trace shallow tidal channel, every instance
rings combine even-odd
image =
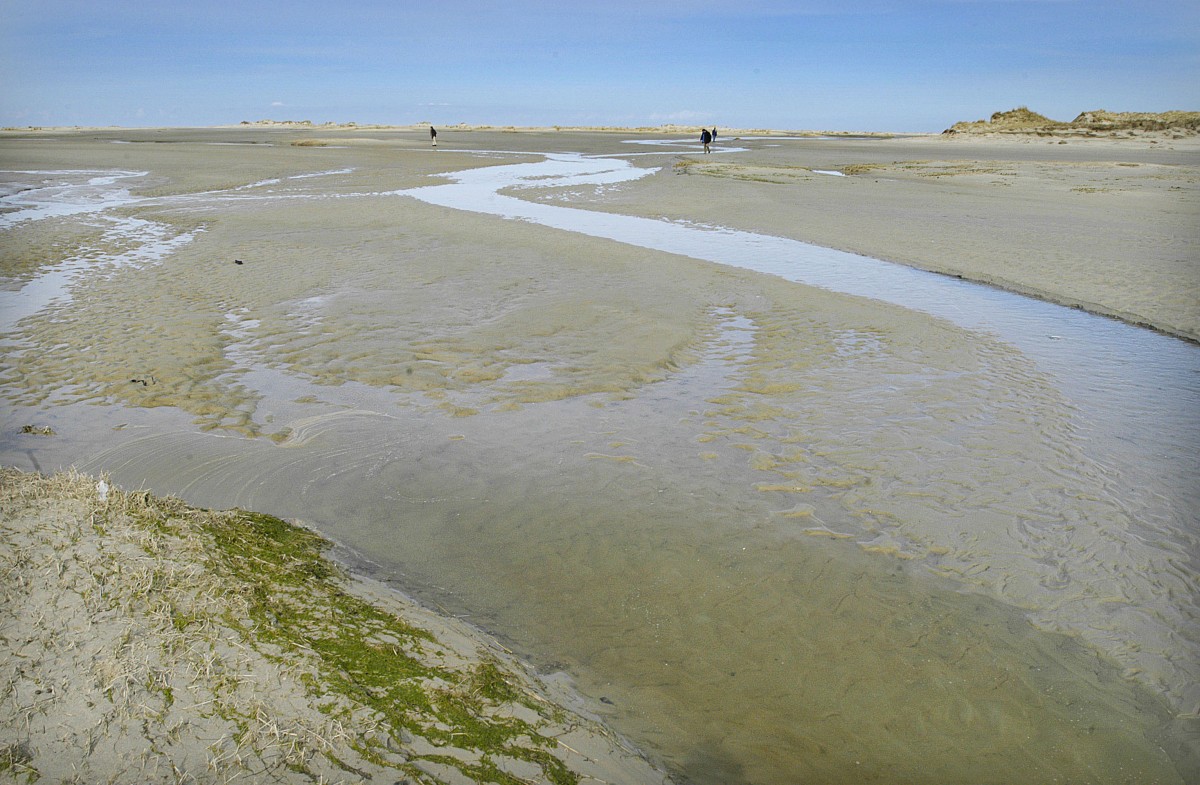
[[[538,204],[517,197],[534,185],[607,188],[647,174],[620,159],[558,154],[510,165],[504,154],[468,155],[436,185],[366,173],[377,153],[347,150],[278,150],[280,176],[192,192],[116,199],[138,219],[177,229],[101,238],[104,281],[77,274],[93,287],[24,310],[7,325],[3,462],[46,471],[68,464],[208,507],[241,506],[308,522],[345,547],[344,557],[407,592],[489,631],[545,672],[567,672],[603,717],[683,782],[1183,782],[1197,774],[1196,430],[1200,352],[1194,345],[1070,310],[772,237]],[[89,379],[62,336],[133,345],[127,378]],[[152,336],[124,326],[101,303],[150,285],[189,302],[188,319],[145,296],[145,322],[163,326]],[[145,360],[172,351],[213,358],[209,377],[185,361],[175,383],[168,363]],[[116,206],[91,193],[96,210],[45,212],[100,222]],[[14,435],[25,420],[54,427],[53,439]],[[38,398],[30,378],[61,379],[62,391]],[[126,258],[151,242],[154,258]],[[75,270],[88,253],[57,260]],[[93,171],[73,181],[104,187]]]

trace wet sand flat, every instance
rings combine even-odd
[[[1196,601],[1186,517],[1170,487],[1133,489],[1090,458],[1066,393],[1011,345],[922,314],[668,253],[420,202],[402,193],[454,170],[538,160],[537,152],[617,153],[660,172],[617,186],[545,189],[522,198],[805,239],[1081,302],[1186,336],[1188,291],[1196,234],[1178,215],[1194,197],[1192,152],[1113,147],[1079,152],[937,140],[747,141],[748,152],[703,157],[691,150],[623,144],[614,134],[440,133],[437,153],[413,130],[203,129],[6,136],[0,146],[7,181],[31,180],[30,172],[127,171],[128,205],[6,229],[3,271],[15,290],[56,260],[97,260],[68,295],[17,322],[5,337],[3,462],[44,472],[73,465],[210,508],[241,506],[301,520],[346,546],[359,568],[490,631],[545,672],[568,672],[597,712],[669,771],[694,782],[1051,780],[1182,782],[1194,773]],[[1113,194],[1070,191],[1152,165],[1168,175],[1127,189],[1153,229],[1134,239],[1100,202],[1057,204],[1060,175],[1074,200]],[[1026,242],[1061,257],[1054,276],[1003,244],[1035,211],[1060,210]],[[156,257],[130,260],[136,218],[179,240]],[[1143,248],[1143,276],[1107,275],[1119,261],[1093,251],[1125,243]],[[52,426],[54,437],[18,433],[24,423]],[[1157,539],[1136,535],[1147,522],[1163,527]],[[862,166],[847,178],[815,173]]]
[[[714,224],[792,238],[984,282],[1159,329],[1194,340],[1200,339],[1200,146],[1194,138],[1165,138],[1076,140],[1060,145],[1058,140],[930,137],[883,139],[821,139],[785,141],[725,139],[710,156],[683,151],[661,173],[628,188],[598,196],[581,192],[572,197],[590,208]],[[721,155],[721,148],[752,147],[748,152]]]

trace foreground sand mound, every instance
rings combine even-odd
[[[1172,111],[1161,113],[1114,112],[1100,110],[1083,112],[1070,122],[1055,121],[1025,107],[1019,107],[1009,111],[994,113],[989,120],[965,121],[957,123],[943,133],[950,134],[966,133],[971,134],[996,133],[1010,134],[1075,135],[1100,135],[1130,132],[1170,132],[1190,134],[1200,133],[1200,112]]]
[[[216,512],[191,508],[176,500],[120,491],[97,479],[73,473],[51,477],[0,469],[0,697],[7,708],[0,720],[0,770],[17,781],[138,783],[233,782],[577,783],[582,780],[665,783],[665,779],[603,729],[548,700],[544,687],[494,644],[463,625],[433,615],[379,586],[352,579],[320,554],[328,544],[313,533],[273,517],[236,510]]]

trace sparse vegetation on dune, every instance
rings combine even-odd
[[[1082,113],[1071,123],[1071,127],[1084,127],[1094,130],[1147,130],[1151,131],[1186,130],[1193,132],[1200,132],[1200,111],[1171,111],[1160,113],[1112,112],[1097,110]]]
[[[1115,112],[1096,110],[1083,112],[1070,122],[1056,121],[1022,106],[1012,110],[995,113],[987,120],[957,122],[943,133],[950,134],[981,134],[985,133],[1094,136],[1126,132],[1173,132],[1179,134],[1200,134],[1200,112],[1188,111],[1170,111],[1161,113]]]
[[[302,126],[306,127],[314,125],[310,120],[283,120],[261,119],[257,121],[241,121],[240,125],[245,126]]]

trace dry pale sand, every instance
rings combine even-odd
[[[109,488],[106,481],[72,472],[48,477],[5,470],[0,475],[0,641],[0,775],[17,782],[198,783],[202,782],[321,783],[374,781],[423,783],[542,782],[663,783],[667,780],[599,724],[563,708],[564,690],[548,688],[478,630],[428,611],[376,584],[353,578],[319,555],[325,544],[308,532],[267,516],[198,510],[174,500]]]

